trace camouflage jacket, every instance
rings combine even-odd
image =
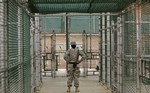
[[[84,52],[80,50],[79,51],[76,47],[75,49],[71,48],[72,49],[68,49],[64,56],[65,61],[68,62],[75,62],[79,63],[83,61],[84,60],[86,56]],[[81,59],[79,61],[79,56],[81,56]]]

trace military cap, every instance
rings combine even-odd
[[[71,45],[76,45],[76,42],[71,42]]]

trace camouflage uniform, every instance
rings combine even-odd
[[[64,56],[64,58],[68,64],[68,68],[67,75],[68,77],[67,86],[70,87],[72,86],[73,79],[74,81],[74,85],[75,87],[79,87],[79,83],[78,79],[80,75],[79,63],[78,65],[77,63],[77,65],[74,69],[73,64],[69,64],[72,63],[77,62],[78,63],[82,62],[85,58],[86,57],[84,53],[76,48],[74,49],[72,48],[68,50]],[[79,56],[79,54],[82,58],[79,60],[78,61]]]

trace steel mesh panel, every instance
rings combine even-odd
[[[42,28],[40,28],[42,32],[52,32],[53,30],[57,33],[64,33],[65,32],[65,28],[64,17],[43,17],[39,18],[41,19],[40,23],[41,27]]]
[[[150,14],[148,10],[149,10],[150,6],[149,4],[145,4],[143,8],[142,9],[142,22],[141,26],[142,34],[142,45],[143,49],[142,47],[143,51],[142,54],[145,55],[150,55],[150,26],[149,28],[150,24]]]
[[[90,17],[88,16],[77,16],[73,17],[70,17],[69,24],[70,22],[69,29],[71,33],[72,33],[79,32],[77,33],[82,33],[83,31],[84,30],[89,33],[90,31]]]
[[[136,37],[135,22],[135,15],[134,11],[132,12],[126,13],[125,16],[125,20],[124,20],[125,22],[124,27],[125,27],[124,30],[125,28],[124,35],[124,47],[125,55],[136,55]]]
[[[136,93],[136,71],[137,73],[136,68],[136,61],[129,61],[129,58],[128,60],[124,60],[123,71],[123,93]]]
[[[8,45],[7,49],[8,53],[7,55],[8,55],[7,59],[8,59],[7,65],[8,71],[8,77],[7,75],[8,81],[8,89],[7,93],[20,93],[18,92],[22,93],[23,85],[22,81],[23,79],[22,75],[21,77],[22,71],[21,73],[20,69],[23,69],[19,67],[23,64],[20,64],[20,62],[19,57],[20,59],[19,51],[18,51],[20,43],[18,42],[19,36],[20,35],[18,30],[18,8],[16,4],[16,2],[14,2],[11,0],[9,0],[8,3],[8,15],[7,19],[8,21],[7,36],[8,40],[7,38]]]
[[[6,77],[5,79],[6,73],[5,74],[6,70],[6,61],[5,60],[6,56],[5,58],[6,52],[5,51],[6,49],[5,44],[6,46],[6,41],[5,37],[6,37],[5,31],[5,27],[7,27],[3,24],[5,24],[6,20],[4,16],[5,14],[5,8],[6,8],[4,4],[2,3],[0,3],[0,93],[4,93],[4,90],[5,92],[7,88],[6,85],[7,85],[6,82]]]
[[[45,31],[45,21],[44,17],[40,17],[40,24],[39,22],[40,26],[40,31],[43,32]]]
[[[141,22],[142,20],[141,24],[142,38],[142,51],[143,59],[150,60],[150,56],[149,58],[150,54],[150,14],[149,10],[150,8],[150,4],[149,3],[145,3],[144,5],[143,3],[143,6],[141,10],[141,15],[142,13],[141,18]],[[141,92],[144,93],[149,93],[150,91],[150,83],[148,82],[150,79],[147,79],[142,82],[146,82],[145,83],[141,83]],[[147,72],[145,73],[149,75],[149,72]]]
[[[123,69],[123,93],[136,93],[136,71],[137,73],[136,68],[136,61],[135,57],[136,57],[137,46],[136,31],[135,16],[135,11],[134,9],[130,11],[126,13],[125,12],[124,19],[124,44],[123,42],[124,46],[124,56],[125,54]]]
[[[23,41],[23,59],[24,65],[23,63],[24,77],[24,93],[30,93],[31,91],[31,68],[30,64],[31,66],[30,61],[30,23],[29,25],[30,21],[30,18],[24,11],[23,16],[23,24],[24,22],[23,27],[23,38],[24,36]]]
[[[69,26],[68,26],[70,33],[82,33],[84,29],[87,33],[90,33],[90,29],[91,29],[91,33],[98,33],[98,16],[91,16],[91,20],[89,16],[71,16],[73,17],[69,17]],[[45,32],[50,32],[50,34],[53,30],[57,33],[65,33],[65,16],[61,16],[63,17],[40,17],[40,21],[41,19],[40,24],[41,26],[40,31]]]
[[[112,70],[113,76],[111,77],[115,80],[112,80],[112,85],[116,87],[117,87],[117,83],[118,77],[117,76],[118,72],[117,69],[118,71],[117,63],[118,65],[117,60],[117,48],[118,44],[117,39],[118,38],[117,35],[117,31],[115,30],[113,31],[114,37],[115,38],[112,38],[114,42],[114,44],[112,44],[114,48],[115,49],[111,51],[114,51],[112,57],[113,55],[113,58],[111,62],[112,62],[111,67],[112,65]]]
[[[17,18],[18,10],[17,6],[12,6],[16,3],[11,2],[10,0],[8,3],[8,9],[9,7],[8,14],[8,57],[9,55],[8,62],[8,68],[10,68],[16,66],[18,62],[18,39],[17,41],[18,35],[18,28],[17,30],[18,23],[17,25],[18,20]]]
[[[16,2],[12,0],[8,0],[8,10],[7,19],[8,23],[7,30],[7,56],[8,54],[7,60],[8,58],[7,67],[8,71],[6,72],[8,73],[7,77],[8,83],[7,88],[8,88],[6,92],[9,93],[30,93],[31,91],[31,85],[30,81],[31,77],[30,72],[31,74],[30,67],[30,36],[29,32],[30,30],[29,25],[30,27],[29,17],[22,9],[18,7],[17,2]]]

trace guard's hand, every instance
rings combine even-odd
[[[79,64],[81,62],[79,61],[76,63]]]

